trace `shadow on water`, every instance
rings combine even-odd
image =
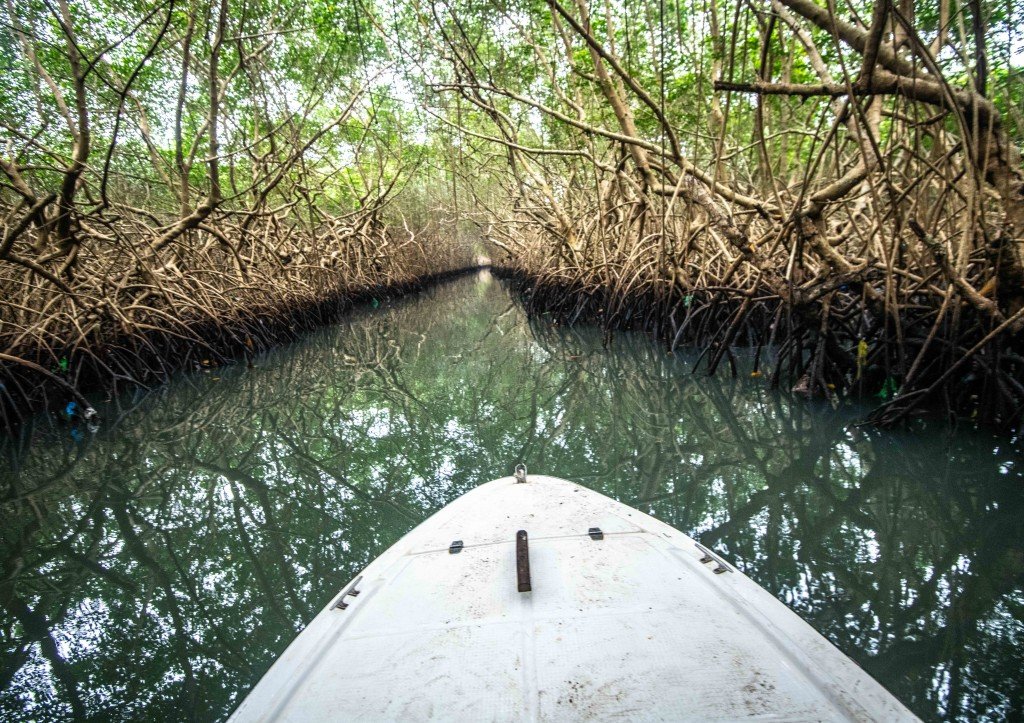
[[[94,435],[42,418],[19,439],[2,442],[0,554],[3,566],[0,680],[0,714],[5,718],[55,719],[87,714],[111,718],[223,718],[302,627],[344,582],[425,517],[463,493],[525,461],[531,470],[567,477],[644,510],[717,548],[851,656],[925,718],[1015,717],[1024,703],[1020,663],[1024,649],[1024,463],[1006,441],[974,431],[937,428],[911,436],[848,427],[861,410],[788,400],[759,379],[692,376],[684,357],[670,355],[641,335],[620,335],[605,349],[597,329],[567,330],[527,321],[502,286],[484,274],[375,311],[368,311],[257,361],[255,368],[232,367],[184,376],[151,393],[119,398],[102,410],[110,422]]]

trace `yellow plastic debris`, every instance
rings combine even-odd
[[[862,339],[858,341],[857,350],[857,365],[856,380],[861,378],[863,369],[866,364],[869,348],[867,342]]]

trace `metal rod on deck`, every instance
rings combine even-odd
[[[529,561],[528,538],[526,530],[519,530],[516,536],[516,563],[518,590],[520,592],[526,592],[531,591],[530,566]]]

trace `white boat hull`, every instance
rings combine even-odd
[[[779,720],[915,720],[914,716],[880,685],[768,592],[670,526],[595,492],[560,479],[533,475],[521,485],[511,476],[482,485],[442,509],[385,552],[319,614],[285,651],[231,717],[234,721],[409,720],[522,721],[575,720],[733,720],[752,717]],[[517,591],[516,531],[528,531],[531,592]],[[457,539],[465,546],[455,555],[448,550]],[[589,528],[601,528],[603,540],[588,535]]]

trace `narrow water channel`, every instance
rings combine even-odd
[[[1024,707],[1024,463],[1005,440],[964,428],[933,427],[911,435],[849,426],[864,410],[789,399],[761,379],[691,376],[685,356],[670,355],[643,335],[618,334],[606,348],[600,331],[529,323],[503,285],[484,272],[409,299],[365,309],[305,340],[244,365],[186,374],[162,388],[107,403],[102,428],[95,433],[42,419],[19,440],[0,441],[3,586],[0,718],[58,720],[83,712],[106,719],[223,719],[296,634],[349,578],[417,523],[464,492],[525,462],[531,470],[570,478],[662,519],[718,551],[800,614],[925,719],[1013,718]]]

